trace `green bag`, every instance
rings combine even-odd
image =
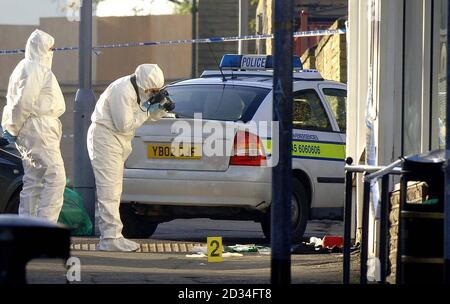
[[[84,206],[82,197],[78,193],[73,190],[69,188],[69,182],[65,188],[64,195],[64,201],[63,206],[61,212],[59,216],[58,222],[67,226],[71,229],[71,234],[74,236],[88,236],[92,235],[93,226],[91,221]]]

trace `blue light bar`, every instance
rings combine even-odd
[[[232,69],[233,68],[237,69],[240,68],[241,65],[242,55],[235,55],[227,54],[229,55],[224,55],[221,60],[220,65],[221,68],[228,68]]]
[[[265,70],[274,69],[274,60],[272,55],[240,55],[228,54],[223,56],[220,65],[221,69],[229,69],[252,70]],[[301,61],[299,56],[293,56],[293,68],[296,70],[303,69]]]

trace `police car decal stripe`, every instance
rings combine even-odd
[[[335,144],[319,142],[311,143],[313,142],[295,141],[293,142],[292,155],[295,157],[312,157],[322,159],[330,159],[337,160],[335,159],[345,160],[345,146],[341,144]]]
[[[319,143],[328,144],[341,145],[346,146],[346,143],[344,142],[325,141],[322,141],[318,140],[318,136],[316,140],[312,139],[308,140],[309,139],[300,139],[295,137],[297,136],[293,135],[293,142],[298,141],[310,143]],[[264,139],[271,141],[272,139],[272,137],[267,137]]]
[[[308,143],[319,143],[323,144],[340,145],[345,146],[346,144],[347,143],[338,142],[326,141],[322,141],[306,140],[301,140],[301,142]],[[295,143],[295,140],[294,141]]]
[[[314,157],[298,156],[293,156],[294,159],[303,159],[314,160],[327,161],[340,162],[344,163],[345,161],[344,159],[340,159],[326,158]]]
[[[345,144],[341,143],[320,142],[306,141],[293,141],[292,154],[293,158],[299,158],[319,160],[338,161],[345,161]],[[265,151],[271,153],[272,147],[272,139],[262,139]]]

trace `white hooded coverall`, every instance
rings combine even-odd
[[[118,79],[108,86],[104,93],[100,97],[91,118],[92,123],[88,131],[87,143],[89,155],[93,168],[96,183],[97,205],[97,210],[96,214],[101,235],[100,241],[97,247],[99,250],[112,251],[134,251],[140,248],[138,244],[124,238],[122,234],[122,226],[119,210],[122,191],[124,164],[132,150],[131,142],[135,134],[135,130],[148,120],[153,121],[159,120],[167,113],[163,110],[159,109],[152,113],[147,113],[144,108],[140,107],[137,102],[137,96],[130,80],[132,74]],[[140,93],[141,104],[148,98],[143,90],[154,88],[160,89],[164,84],[164,77],[162,72],[156,64],[144,64],[137,67],[135,74]]]
[[[60,143],[62,132],[62,126],[59,118],[65,111],[65,101],[57,80],[51,69],[53,52],[49,49],[54,46],[54,38],[43,31],[35,30],[30,36],[27,42],[25,52],[25,58],[19,62],[10,77],[7,93],[7,103],[3,110],[2,125],[3,130],[7,130],[10,134],[17,137],[16,142],[19,147],[26,152],[22,153],[22,161],[24,169],[23,188],[20,194],[19,214],[40,217],[56,223],[63,204],[63,197],[66,181],[64,165],[60,150]]]

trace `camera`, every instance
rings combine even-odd
[[[149,98],[147,102],[151,104],[155,104],[159,103],[161,108],[162,108],[166,111],[169,112],[173,111],[175,107],[175,103],[171,100],[169,94],[166,89],[162,88],[158,93],[154,94]]]

